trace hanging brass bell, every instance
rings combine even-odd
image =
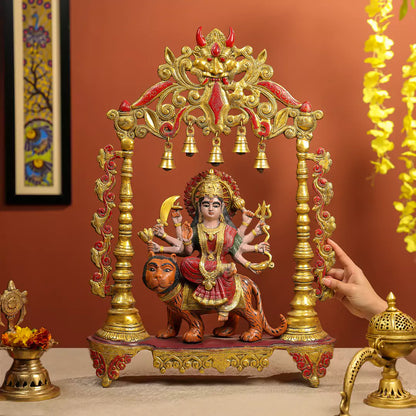
[[[264,171],[264,169],[269,169],[270,167],[268,163],[267,157],[265,153],[265,144],[261,141],[258,146],[258,152],[254,166],[260,173]]]
[[[220,139],[217,135],[213,140],[213,145],[208,162],[214,166],[217,166],[223,163],[224,161],[222,154],[221,147],[220,148],[221,141]]]
[[[166,171],[168,171],[176,168],[173,158],[172,149],[172,145],[168,140],[165,145],[164,153],[161,159],[161,164],[158,166]]]
[[[247,141],[246,136],[246,130],[245,126],[239,126],[238,128],[236,140],[234,146],[233,152],[242,155],[250,152]]]
[[[194,136],[194,130],[192,126],[191,125],[187,127],[187,136],[184,143],[182,150],[186,155],[186,156],[191,157],[195,154],[199,152],[197,148],[196,143]]]

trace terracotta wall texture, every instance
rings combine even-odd
[[[406,252],[402,237],[395,232],[398,218],[392,204],[399,194],[398,170],[370,181],[374,169],[370,163],[374,157],[366,131],[371,128],[367,105],[362,102],[362,77],[369,67],[365,62],[364,44],[371,30],[366,22],[365,1],[267,1],[257,3],[250,0],[210,1],[154,1],[72,0],[70,7],[71,47],[71,100],[72,204],[68,206],[8,206],[0,199],[0,290],[5,290],[9,279],[13,279],[18,288],[30,292],[26,325],[50,328],[61,347],[86,347],[86,336],[94,333],[104,322],[110,299],[102,299],[90,294],[89,280],[96,269],[90,261],[90,249],[98,238],[90,225],[92,214],[101,206],[94,193],[94,182],[102,173],[96,161],[98,150],[108,144],[118,145],[112,122],[106,118],[107,111],[118,107],[123,100],[134,101],[150,86],[158,82],[157,67],[164,62],[164,50],[167,45],[177,57],[183,45],[194,47],[196,27],[202,26],[205,35],[215,27],[228,34],[229,25],[235,29],[237,46],[252,45],[254,57],[266,48],[268,56],[267,61],[274,69],[273,80],[284,86],[300,101],[310,101],[314,109],[322,109],[326,116],[319,122],[311,147],[312,151],[322,147],[331,152],[334,164],[327,178],[333,183],[335,195],[329,211],[336,217],[337,227],[334,238],[363,269],[378,292],[384,297],[391,289],[398,298],[398,307],[415,316],[414,296],[415,256]],[[275,138],[266,148],[271,169],[260,174],[253,169],[256,141],[252,134],[247,134],[252,153],[243,157],[232,153],[234,132],[223,140],[225,163],[221,167],[237,180],[248,208],[253,209],[264,199],[271,204],[273,215],[270,221],[272,249],[277,266],[255,278],[262,291],[265,310],[270,322],[277,324],[279,314],[289,312],[293,291],[294,260],[292,256],[296,241],[295,192],[295,142],[282,137]],[[183,127],[174,152],[177,169],[169,173],[157,168],[163,151],[163,141],[149,136],[136,142],[134,194],[134,294],[145,328],[152,334],[164,327],[166,318],[165,308],[141,282],[141,270],[146,258],[146,248],[136,235],[137,231],[154,224],[162,201],[172,194],[182,194],[187,180],[197,173],[208,168],[209,139],[198,134],[199,154],[189,160],[180,152],[184,131]],[[416,12],[413,8],[402,22],[398,18],[399,2],[395,2],[396,12],[387,34],[395,41],[395,56],[386,69],[394,74],[387,87],[391,95],[388,106],[396,106],[393,160],[400,169],[401,120],[406,111],[401,99],[401,66],[410,54],[409,44],[415,42]],[[337,347],[365,346],[366,322],[350,315],[336,299],[316,305],[324,329],[337,339]],[[3,160],[5,137],[1,128],[0,139]],[[2,174],[0,193],[4,195],[5,178]],[[208,326],[213,325],[215,318],[210,316]]]

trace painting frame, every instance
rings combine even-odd
[[[52,77],[59,79],[59,88],[53,87],[53,104],[51,112],[55,120],[60,122],[50,125],[59,125],[58,129],[54,129],[51,140],[53,144],[54,160],[53,168],[54,186],[50,189],[46,186],[26,186],[19,185],[26,182],[26,165],[19,169],[22,157],[22,149],[26,151],[24,135],[26,127],[21,120],[20,111],[23,107],[16,107],[16,103],[24,103],[25,98],[23,93],[20,98],[16,96],[16,85],[15,81],[19,75],[23,85],[24,67],[24,60],[21,61],[21,65],[16,65],[15,56],[16,45],[15,26],[15,14],[18,6],[22,7],[22,0],[3,0],[4,44],[5,66],[5,129],[6,153],[5,157],[6,179],[6,203],[12,205],[71,205],[71,157],[70,134],[70,42],[69,19],[69,0],[49,0],[50,5],[59,11],[59,13],[51,13],[51,20],[54,25],[55,31],[50,33],[53,43],[53,34],[57,33],[60,39],[54,46],[56,52],[52,57],[56,58],[59,69],[54,71]]]

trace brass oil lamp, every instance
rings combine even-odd
[[[44,354],[45,350],[41,348],[36,348],[9,346],[0,343],[0,349],[5,349],[13,360],[12,366],[6,373],[3,383],[0,388],[0,400],[25,401],[37,401],[50,399],[56,397],[60,394],[60,388],[52,384],[47,370],[41,363],[40,358]],[[8,332],[13,332],[16,327],[22,322],[26,313],[27,291],[21,292],[16,288],[13,281],[9,281],[8,288],[0,297],[0,312],[6,316],[8,323]],[[51,346],[57,342],[50,340],[49,345]],[[14,321],[17,316],[18,318],[16,324]]]
[[[363,364],[368,361],[379,367],[383,367],[382,376],[377,390],[367,396],[364,402],[369,405],[382,408],[404,408],[416,406],[416,397],[404,390],[396,369],[396,359],[409,355],[416,348],[416,321],[396,308],[396,299],[391,291],[387,297],[388,306],[385,312],[376,315],[370,320],[367,333],[367,339],[369,343],[369,347],[364,348],[355,354],[348,367],[345,375],[343,392],[341,393],[342,399],[340,405],[340,416],[350,416],[349,409],[352,391],[356,377]]]

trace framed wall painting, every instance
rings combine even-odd
[[[69,46],[69,0],[2,0],[3,4],[5,29],[5,100],[6,156],[6,203],[11,204],[71,204],[70,157],[70,87]]]

